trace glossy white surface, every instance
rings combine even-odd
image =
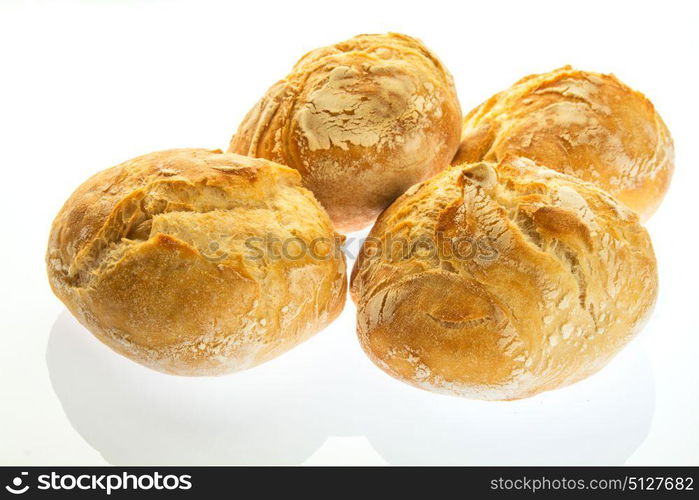
[[[0,464],[233,464],[242,463],[383,464],[699,464],[699,362],[699,308],[697,300],[697,128],[697,11],[692,2],[655,5],[641,2],[588,2],[571,8],[559,2],[396,2],[356,1],[337,8],[329,2],[99,2],[6,2],[0,3],[0,135],[2,146],[2,246],[0,382]],[[568,63],[584,69],[611,72],[652,98],[677,142],[677,170],[669,196],[648,225],[660,263],[661,292],[655,313],[641,335],[602,372],[569,388],[506,404],[471,401],[423,392],[391,379],[367,360],[354,337],[354,307],[350,302],[340,318],[322,333],[286,355],[254,369],[227,377],[194,379],[164,376],[113,354],[84,330],[52,295],[45,278],[43,256],[51,219],[74,188],[92,173],[142,153],[174,147],[224,147],[247,109],[306,51],[359,33],[396,30],[422,38],[454,73],[464,112],[528,73],[544,71]]]

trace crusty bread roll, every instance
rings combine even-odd
[[[657,289],[656,263],[648,233],[639,225],[637,215],[595,185],[535,164],[529,159],[506,157],[499,165],[487,162],[452,167],[404,193],[380,216],[363,247],[352,273],[351,291],[358,308],[358,334],[362,347],[376,364],[394,377],[425,389],[490,400],[518,399],[572,383],[600,370],[635,334],[653,306]]]
[[[344,306],[346,287],[345,262],[328,216],[302,183],[297,171],[268,161],[200,149],[178,149],[143,156],[95,174],[72,194],[53,222],[46,259],[50,283],[54,291],[78,320],[106,345],[137,362],[162,372],[184,375],[220,374],[248,368],[278,355],[313,335],[335,318]]]
[[[327,210],[337,229],[344,231],[357,230],[373,222],[380,212],[411,185],[427,178],[448,166],[458,147],[461,130],[461,113],[452,78],[438,59],[419,40],[399,34],[361,35],[335,45],[314,50],[300,59],[286,78],[274,85],[248,114],[230,143],[229,151],[273,160],[296,169],[301,173],[304,183]]]
[[[649,100],[640,93],[629,88],[613,76],[575,70],[567,66],[548,73],[525,77],[510,88],[497,94],[465,116],[462,143],[453,163],[476,162],[482,160],[497,161],[510,153],[530,158],[540,164],[596,184],[633,209],[645,220],[656,210],[668,188],[674,167],[674,147],[669,131]]]

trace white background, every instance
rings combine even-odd
[[[302,463],[367,464],[397,463],[550,464],[699,464],[699,344],[697,248],[698,39],[696,2],[533,2],[462,1],[238,2],[116,1],[92,2],[0,2],[0,115],[1,223],[0,464]],[[613,73],[651,98],[674,135],[677,153],[675,178],[664,204],[648,225],[659,260],[661,291],[655,313],[642,334],[602,372],[574,386],[518,402],[493,404],[419,392],[384,375],[363,356],[354,337],[354,308],[350,302],[340,319],[313,339],[284,356],[247,372],[219,378],[189,379],[159,375],[114,354],[76,324],[48,288],[43,259],[50,222],[71,191],[94,172],[143,153],[174,147],[224,147],[248,108],[307,51],[364,32],[400,31],[420,38],[440,56],[455,77],[464,112],[528,73],[547,71],[568,63],[583,69]]]

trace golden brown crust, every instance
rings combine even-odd
[[[363,247],[352,272],[351,291],[358,310],[358,334],[362,347],[376,364],[394,377],[422,388],[482,399],[518,399],[575,382],[597,371],[635,335],[654,304],[657,291],[656,263],[650,240],[635,214],[596,186],[540,166],[525,158],[508,157],[499,164],[485,162],[452,167],[406,192],[381,215]]]
[[[52,289],[69,309],[95,336],[116,351],[156,370],[186,375],[220,374],[253,366],[278,355],[313,335],[334,319],[343,308],[346,285],[344,258],[327,214],[301,182],[298,172],[268,161],[200,149],[179,149],[148,154],[96,174],[75,191],[54,220],[47,250],[47,268]],[[286,259],[278,248],[287,241]],[[303,245],[313,246],[314,251],[301,252]]]
[[[452,164],[481,161],[499,161],[509,153],[527,157],[538,163],[596,184],[639,213],[642,220],[646,220],[658,207],[669,186],[674,166],[674,147],[669,131],[649,100],[640,93],[629,88],[613,76],[575,70],[567,66],[548,73],[526,77],[508,89],[495,95],[464,117],[462,143]]]
[[[228,151],[272,160],[296,169],[301,173],[305,187],[311,189],[330,215],[337,228],[344,231],[359,229],[371,223],[384,208],[411,185],[427,178],[447,167],[459,144],[461,113],[452,78],[440,62],[420,41],[404,35],[387,34],[383,35],[361,35],[341,43],[311,51],[299,60],[285,80],[274,85],[248,114],[231,141]]]

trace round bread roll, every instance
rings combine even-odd
[[[452,78],[438,59],[419,40],[400,34],[361,35],[335,45],[314,50],[300,59],[286,78],[274,85],[248,114],[231,141],[228,151],[273,160],[296,169],[301,173],[305,186],[311,190],[326,209],[338,230],[349,231],[360,229],[373,222],[380,212],[411,185],[427,178],[447,167],[459,145],[461,129],[461,113]]]
[[[530,158],[540,164],[596,184],[637,212],[643,221],[649,218],[659,205],[668,189],[674,167],[674,147],[669,131],[649,100],[640,93],[629,88],[613,76],[575,70],[567,66],[548,73],[525,77],[510,88],[497,94],[470,112],[464,119],[462,143],[453,164],[485,160],[497,162],[509,153]]]
[[[271,359],[312,336],[339,315],[345,301],[346,279],[344,258],[327,214],[309,191],[302,187],[297,171],[263,160],[199,149],[180,149],[147,154],[96,174],[77,189],[63,206],[52,226],[46,259],[49,279],[54,292],[82,324],[111,349],[157,371],[181,375],[215,375],[244,369]]]
[[[656,263],[648,234],[638,223],[637,215],[596,186],[538,165],[527,159],[508,157],[500,165],[487,162],[453,167],[408,190],[380,216],[363,247],[352,273],[352,294],[358,309],[358,335],[363,349],[378,366],[396,378],[425,389],[479,399],[506,400],[522,398],[573,383],[599,370],[633,337],[653,306],[657,291]]]

